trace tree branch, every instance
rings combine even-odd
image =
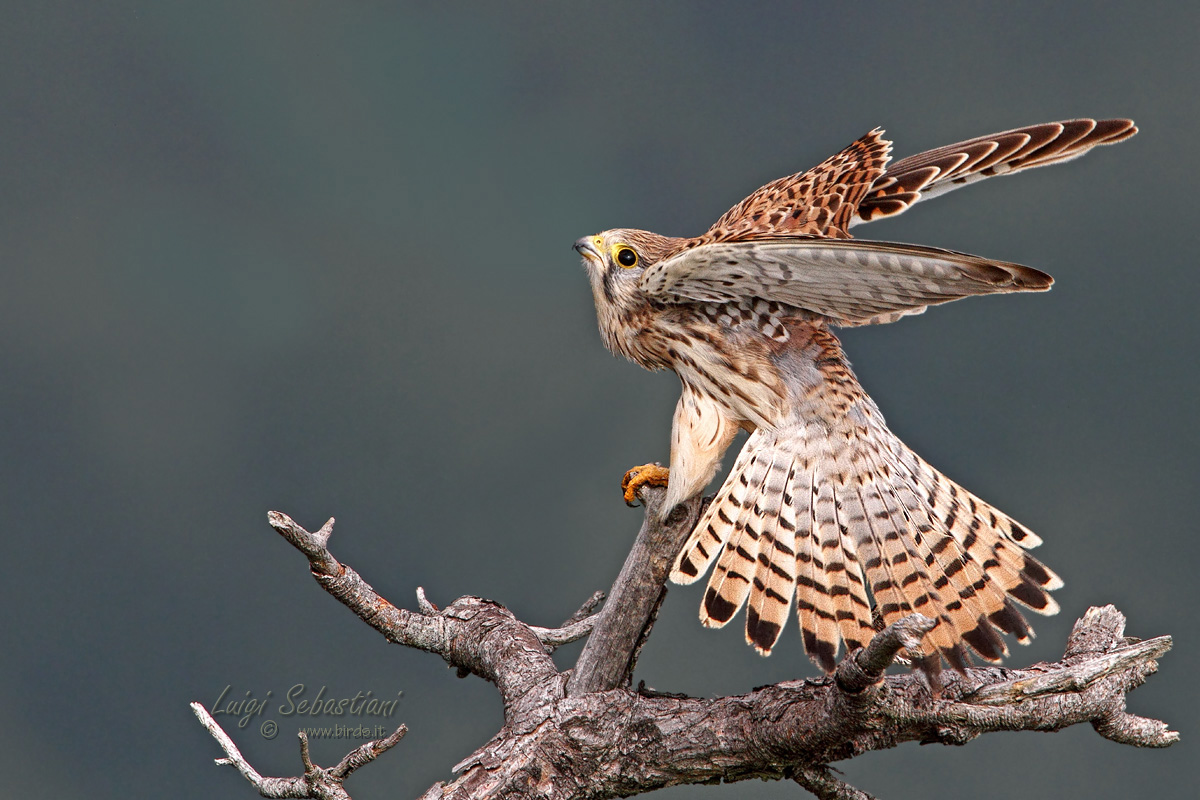
[[[857,694],[878,683],[886,670],[894,661],[902,649],[919,650],[922,637],[936,626],[937,621],[920,614],[913,614],[894,623],[872,638],[867,647],[842,660],[836,671],[836,680],[842,690],[850,694]]]
[[[310,533],[281,512],[269,512],[268,522],[308,558],[313,576],[323,588],[392,642],[438,654],[453,666],[493,682],[500,691],[507,713],[526,703],[545,703],[544,694],[561,693],[563,682],[548,653],[536,634],[501,605],[476,597],[462,597],[440,611],[429,613],[434,607],[427,599],[422,602],[422,613],[398,608],[382,597],[352,569],[338,561],[327,548],[334,520],[330,519],[318,533]]]
[[[854,693],[843,688],[848,662],[858,662],[849,674],[864,674],[878,666],[885,653],[895,655],[910,635],[928,624],[911,616],[882,631],[864,650],[848,655],[835,678],[787,682],[739,696],[707,699],[639,695],[623,689],[568,697],[548,712],[535,740],[496,739],[464,764],[468,772],[439,789],[442,798],[482,798],[506,796],[595,797],[627,796],[675,784],[789,778],[822,797],[855,798],[867,796],[835,778],[826,767],[831,763],[908,741],[958,745],[989,731],[1052,730],[1083,722],[1138,730],[1126,742],[1143,746],[1167,746],[1179,738],[1173,731],[1132,727],[1122,717],[1126,693],[1153,671],[1153,662],[1113,658],[1108,650],[1020,670],[970,669],[966,677],[948,675],[941,699],[934,699],[924,679],[918,674],[883,677]],[[973,693],[991,684],[1026,681],[1050,675],[1062,689],[999,705],[973,702]],[[1085,616],[1082,626],[1121,615],[1110,606]],[[552,787],[547,793],[533,791],[529,779],[539,774],[539,785]],[[1082,676],[1090,676],[1086,690],[1075,690]]]
[[[574,696],[605,690],[628,684],[632,664],[643,637],[666,593],[666,580],[673,561],[699,517],[701,502],[699,497],[674,509],[665,523],[659,521],[659,512],[666,490],[645,485],[639,492],[645,507],[644,520],[633,547],[609,593],[608,600],[599,614],[595,629],[586,644],[567,684],[567,694]]]
[[[840,780],[833,775],[833,770],[826,766],[799,768],[793,778],[797,783],[809,791],[821,800],[875,800],[874,797]]]
[[[231,739],[201,704],[193,701],[189,707],[226,753],[226,758],[216,760],[217,765],[233,765],[264,798],[317,798],[321,800],[350,800],[350,795],[343,789],[343,783],[356,769],[370,762],[397,744],[407,732],[406,726],[402,725],[388,737],[368,742],[346,755],[337,766],[326,770],[311,762],[307,735],[303,731],[299,732],[300,754],[304,772],[304,776],[284,778],[263,777],[247,762]]]
[[[960,745],[988,731],[1053,731],[1086,721],[1112,741],[1144,747],[1166,747],[1180,738],[1163,723],[1127,713],[1126,696],[1157,670],[1156,660],[1171,648],[1170,636],[1141,641],[1124,636],[1125,617],[1112,606],[1090,609],[1075,625],[1061,661],[1017,670],[988,667],[942,676],[948,681],[935,692],[919,674],[884,675],[901,650],[916,650],[932,622],[916,614],[886,627],[864,648],[848,654],[831,677],[766,686],[740,696],[705,699],[629,689],[629,679],[640,645],[649,633],[671,561],[700,512],[699,500],[678,508],[666,525],[657,523],[661,490],[645,490],[646,520],[603,609],[595,615],[596,596],[557,630],[528,626],[497,603],[466,596],[440,610],[418,590],[418,612],[396,608],[328,551],[333,521],[311,534],[282,514],[271,512],[271,525],[307,556],[314,577],[326,590],[391,641],[439,654],[450,664],[495,683],[504,703],[505,725],[492,740],[454,768],[459,777],[428,789],[428,800],[484,800],[492,797],[596,800],[633,795],[672,785],[762,778],[792,780],[821,798],[869,798],[835,776],[829,764],[908,741]],[[329,771],[310,765],[304,741],[305,775],[301,778],[263,778],[241,757],[233,743],[197,703],[192,708],[225,750],[227,758],[266,797],[346,797],[340,779],[393,745],[403,733],[364,746]],[[587,634],[591,635],[573,671],[558,673],[547,649]]]
[[[553,648],[582,639],[593,631],[596,624],[598,615],[593,616],[553,629],[530,626],[530,629],[547,648]]]

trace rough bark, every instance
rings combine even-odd
[[[610,592],[607,604],[597,616],[596,626],[587,641],[568,682],[568,694],[575,696],[614,688],[630,683],[633,664],[666,592],[666,582],[674,554],[678,553],[699,516],[701,503],[698,498],[674,509],[664,525],[657,523],[657,514],[647,513],[635,542]]]
[[[600,600],[595,596],[558,630],[526,626],[498,603],[466,596],[439,610],[418,589],[418,611],[394,607],[327,550],[333,519],[314,534],[274,511],[270,524],[307,556],[314,576],[325,589],[392,642],[438,654],[463,674],[476,674],[496,685],[504,704],[505,724],[492,740],[454,768],[457,778],[435,784],[422,797],[430,800],[504,798],[601,799],[638,794],[671,785],[763,778],[792,780],[820,798],[865,798],[869,796],[835,777],[828,764],[909,741],[959,745],[989,731],[1053,730],[1088,721],[1106,739],[1141,747],[1167,747],[1179,739],[1164,723],[1127,713],[1125,696],[1158,668],[1155,660],[1171,648],[1170,636],[1141,641],[1124,637],[1125,617],[1112,606],[1091,609],[1076,623],[1061,661],[1018,670],[989,667],[948,675],[936,695],[920,674],[883,675],[900,650],[915,645],[932,623],[916,614],[882,630],[866,648],[847,654],[832,677],[764,686],[744,695],[706,699],[639,691],[628,686],[635,661],[662,600],[669,563],[698,514],[698,500],[676,510],[666,524],[656,522],[662,490],[647,489],[642,496],[648,508],[641,532],[601,612],[590,614]],[[340,784],[349,772],[395,745],[404,731],[361,747],[332,770],[312,766],[302,740],[303,777],[262,779],[241,757],[233,743],[197,703],[192,708],[228,754],[217,762],[234,765],[264,797],[348,797]],[[591,634],[574,670],[558,672],[549,654],[555,646]]]

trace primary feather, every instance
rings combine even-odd
[[[751,298],[767,298],[818,314],[836,324],[857,324],[891,312],[919,313],[927,307],[973,295],[1049,289],[1054,280],[1049,275],[1028,267],[935,248],[870,241],[809,238],[710,243],[690,249],[647,268],[640,282],[644,293],[666,302],[728,302]]]

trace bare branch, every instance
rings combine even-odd
[[[1180,734],[1169,729],[1167,725],[1160,721],[1129,714],[1122,710],[1093,721],[1093,727],[1101,736],[1114,742],[1138,747],[1157,748],[1169,747],[1180,740]]]
[[[408,731],[403,724],[388,738],[368,742],[346,755],[336,767],[327,770],[314,764],[310,756],[308,738],[303,731],[299,731],[300,756],[304,771],[304,776],[284,778],[262,776],[247,762],[231,739],[201,704],[194,702],[189,705],[201,723],[217,741],[228,757],[216,760],[217,764],[234,766],[264,798],[316,798],[320,800],[351,800],[343,787],[344,780],[357,769],[373,760],[396,744]]]
[[[235,767],[239,772],[264,798],[300,798],[309,796],[305,793],[303,778],[265,778],[260,774],[247,762],[231,739],[203,706],[197,702],[191,702],[190,706],[199,721],[209,731],[228,757],[214,760],[219,765],[229,765]]]
[[[666,590],[665,582],[673,560],[699,516],[701,500],[697,498],[673,510],[666,522],[660,522],[659,510],[665,496],[664,490],[647,486],[640,490],[645,509],[644,520],[633,547],[610,591],[595,627],[574,669],[567,688],[569,694],[578,695],[610,689],[626,683],[638,644]]]
[[[402,724],[388,737],[367,742],[345,756],[330,772],[334,776],[343,780],[359,768],[371,762],[396,745],[407,733],[407,727]]]
[[[351,568],[339,562],[327,548],[333,524],[332,518],[318,533],[310,533],[281,512],[269,512],[268,522],[308,558],[313,576],[323,588],[392,642],[438,654],[451,665],[495,683],[499,689],[507,712],[525,703],[544,702],[546,693],[561,692],[559,674],[547,651],[533,631],[499,604],[476,597],[462,597],[440,611],[426,599],[422,604],[423,590],[418,595],[421,613],[398,608],[381,596]]]
[[[418,586],[416,590],[418,609],[421,613],[430,616],[435,615],[439,613],[439,609],[432,602],[428,600],[423,587]]]
[[[269,512],[268,521],[274,528],[307,557],[314,577],[327,591],[393,642],[445,655],[449,652],[449,633],[444,615],[417,614],[397,608],[380,596],[353,570],[340,563],[327,548],[334,521],[332,517],[318,533],[310,533],[296,523],[288,516],[278,512]]]
[[[922,637],[936,626],[937,621],[920,614],[912,614],[888,626],[872,638],[867,647],[847,656],[839,665],[836,672],[836,680],[841,690],[852,694],[860,692],[882,680],[885,671],[895,660],[900,651],[906,649],[915,651],[920,649]]]
[[[791,778],[820,797],[859,798],[868,796],[841,781],[826,768],[830,763],[910,741],[962,744],[988,731],[1053,730],[1088,721],[1115,740],[1142,746],[1169,744],[1176,736],[1159,723],[1124,714],[1125,694],[1144,679],[1147,661],[1139,661],[1093,681],[1080,693],[1071,681],[1055,679],[1061,690],[998,705],[973,703],[969,698],[978,687],[1064,673],[1093,676],[1102,664],[1112,664],[1107,652],[1093,652],[1023,670],[970,669],[966,677],[949,676],[941,700],[933,697],[924,677],[913,673],[881,679],[878,691],[851,693],[831,679],[789,682],[761,688],[744,696],[704,699],[631,692],[621,688],[566,698],[546,711],[535,733],[527,737],[499,737],[459,766],[465,770],[458,780],[435,788],[442,800],[530,795],[531,774],[540,775],[541,797],[624,797],[670,785],[756,778]],[[911,617],[878,634],[866,648],[847,657],[861,672],[876,667],[900,646],[909,647],[925,621]],[[1091,615],[1102,627],[1111,619]]]
[[[559,628],[530,627],[493,601],[463,597],[440,610],[417,590],[418,612],[395,608],[327,550],[333,520],[314,535],[281,514],[271,514],[272,525],[306,555],[315,578],[329,592],[391,641],[437,653],[453,666],[495,682],[504,702],[505,726],[490,742],[456,766],[457,779],[431,787],[424,797],[435,800],[481,800],[537,796],[541,800],[629,796],[672,785],[759,778],[792,780],[819,797],[858,800],[870,797],[836,777],[829,764],[908,741],[960,744],[991,731],[1056,730],[1085,721],[1112,741],[1146,747],[1166,747],[1180,738],[1163,723],[1127,713],[1125,696],[1157,670],[1156,660],[1171,648],[1169,636],[1142,641],[1124,637],[1125,617],[1112,606],[1091,609],[1075,624],[1062,661],[1018,670],[989,667],[944,676],[948,682],[934,691],[921,674],[883,675],[902,650],[916,650],[933,621],[915,614],[882,629],[866,647],[848,654],[831,678],[780,683],[741,696],[703,699],[628,688],[638,650],[650,632],[670,563],[702,507],[698,500],[678,508],[665,525],[657,522],[662,490],[648,489],[642,494],[648,511],[637,541],[601,611],[588,617],[599,601],[596,595]],[[339,779],[393,745],[403,733],[363,746],[330,771],[306,763],[304,779],[261,778],[244,760],[219,728],[212,724],[228,758],[253,785],[275,792],[315,791],[317,783]],[[589,634],[575,670],[557,672],[547,649]]]
[[[559,647],[578,640],[591,633],[598,617],[593,613],[606,597],[605,592],[597,591],[557,629],[549,629],[530,625],[530,628],[551,654]]]
[[[530,625],[530,629],[541,642],[549,648],[554,648],[581,639],[591,633],[597,623],[598,614],[584,619],[574,622],[559,628],[549,629]]]
[[[834,776],[833,770],[826,766],[799,768],[794,775],[793,780],[822,800],[875,800],[874,796],[857,789]]]
[[[1157,659],[1172,648],[1171,636],[1163,636],[1141,641],[1124,637],[1125,617],[1112,604],[1089,609],[1073,628],[1062,665],[1043,665],[1044,671],[979,687],[964,696],[963,701],[978,704],[1013,706],[1029,699],[1055,695],[1087,695],[1099,683],[1102,694],[1106,685],[1118,691],[1110,691],[1107,712],[1091,717],[1092,725],[1101,736],[1120,743],[1143,747],[1167,747],[1179,740],[1179,734],[1160,722],[1128,714],[1125,710],[1125,695],[1157,671]]]
[[[966,699],[973,703],[988,704],[1004,704],[1048,694],[1066,692],[1082,692],[1098,680],[1129,669],[1141,663],[1147,663],[1161,656],[1172,648],[1171,636],[1163,636],[1122,648],[1089,660],[1075,668],[1048,673],[1021,680],[1012,680],[981,687],[970,694]]]
[[[331,517],[317,532],[311,533],[297,524],[288,516],[279,512],[271,511],[268,514],[268,521],[277,531],[309,558],[314,574],[336,575],[339,568],[337,561],[332,559],[327,548],[328,541],[331,536],[335,519]]]

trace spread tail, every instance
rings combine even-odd
[[[699,612],[702,623],[720,628],[747,604],[746,639],[763,655],[769,654],[783,629],[794,597],[806,652],[825,672],[833,671],[841,643],[849,650],[865,645],[873,635],[871,597],[886,624],[916,612],[937,620],[921,645],[925,664],[937,663],[939,656],[960,672],[970,663],[964,644],[987,661],[997,661],[1008,652],[1000,631],[1027,643],[1033,634],[1017,605],[1048,615],[1059,609],[1047,592],[1063,585],[1059,577],[1024,551],[1041,543],[1034,534],[946,478],[900,442],[876,416],[870,425],[832,434],[819,420],[776,430],[759,428],[749,437],[732,470],[676,560],[670,579],[677,583],[694,583],[716,562]]]

